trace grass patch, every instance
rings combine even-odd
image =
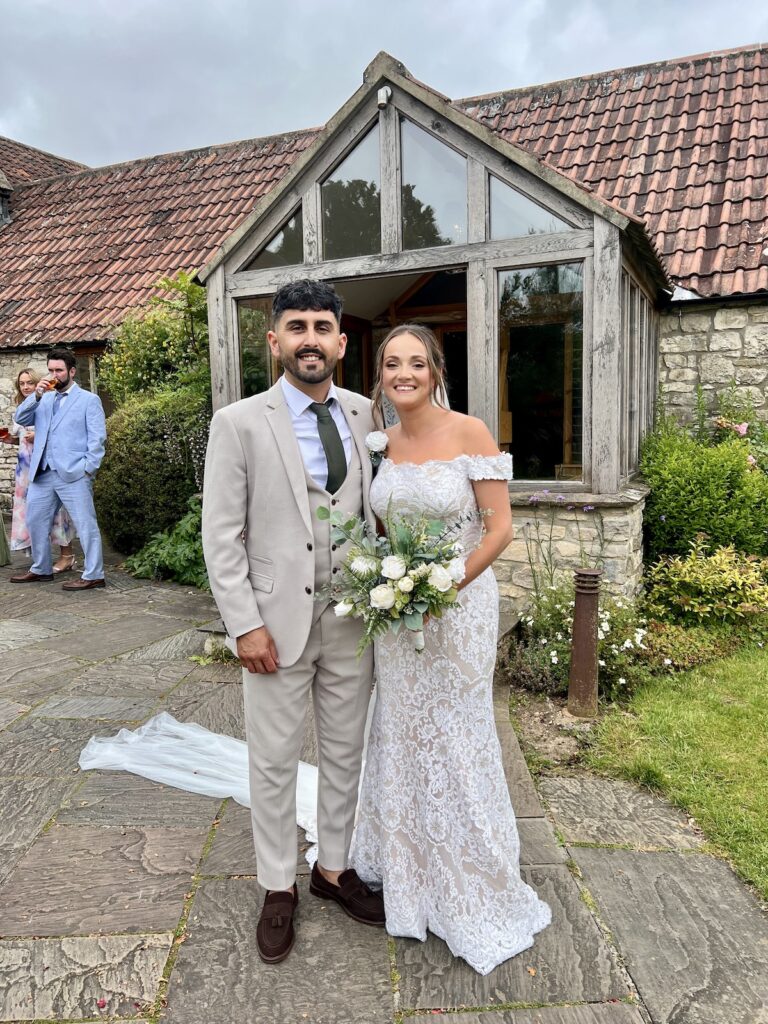
[[[625,709],[611,712],[593,733],[591,748],[585,753],[585,762],[598,772],[635,782],[658,791],[692,815],[715,846],[730,859],[742,877],[755,885],[763,897],[768,900],[768,651],[753,649],[679,675],[653,679],[639,689]]]

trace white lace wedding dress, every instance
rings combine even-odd
[[[388,933],[425,940],[428,929],[444,940],[454,955],[463,958],[482,975],[532,945],[536,933],[551,923],[550,909],[520,877],[518,835],[494,724],[492,685],[498,630],[498,588],[490,568],[460,592],[459,605],[426,625],[424,652],[416,653],[410,633],[388,634],[376,643],[377,700],[373,716],[350,861],[364,881],[383,886]],[[511,456],[461,456],[449,461],[434,460],[420,465],[383,460],[372,486],[371,505],[382,520],[389,507],[396,512],[425,512],[450,524],[474,513],[460,528],[459,537],[467,553],[478,545],[482,533],[472,480],[511,478]]]

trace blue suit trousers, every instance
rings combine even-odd
[[[84,566],[83,579],[89,580],[104,578],[102,544],[92,495],[93,481],[89,476],[83,476],[73,482],[64,482],[54,468],[38,473],[29,486],[27,497],[27,527],[30,535],[33,561],[29,571],[42,575],[52,574],[50,534],[55,515],[61,505],[65,507],[75,526],[84,554]]]

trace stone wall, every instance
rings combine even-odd
[[[15,379],[20,370],[30,367],[44,375],[47,368],[44,351],[31,353],[27,351],[0,351],[0,425],[9,426],[15,408],[14,387]],[[7,509],[11,507],[13,491],[17,449],[12,446],[0,444],[0,509]]]
[[[542,570],[547,559],[559,569],[573,569],[583,565],[603,567],[603,587],[616,596],[634,597],[640,590],[642,578],[642,520],[647,488],[637,485],[614,495],[596,495],[589,493],[567,493],[563,495],[542,492],[512,493],[511,500],[515,537],[494,565],[501,597],[501,631],[508,629],[518,620],[530,601],[533,590],[533,574],[531,561]]]
[[[683,304],[660,316],[660,343],[659,376],[666,408],[688,420],[692,419],[695,409],[697,385],[701,385],[709,412],[716,409],[717,395],[735,379],[740,394],[751,399],[764,418],[768,419],[768,303],[742,305],[726,304],[702,306],[696,302],[688,310]]]

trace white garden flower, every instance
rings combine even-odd
[[[428,580],[430,585],[436,590],[441,593],[445,593],[451,589],[454,583],[450,573],[439,564],[434,564],[430,567]]]
[[[400,591],[404,593],[409,593],[413,591],[415,585],[413,579],[409,575],[403,577],[397,581],[397,586]]]
[[[619,685],[626,685],[627,680],[623,677],[619,677],[618,682]]]
[[[395,592],[392,586],[388,584],[381,584],[371,590],[369,596],[370,606],[375,609],[386,610],[390,609],[394,606],[395,600]]]
[[[351,561],[349,568],[355,575],[364,576],[377,572],[379,567],[378,560],[371,556],[359,555]]]
[[[666,656],[663,660],[663,664],[666,666],[671,666],[673,662],[671,658],[667,657]]]
[[[351,600],[344,599],[336,604],[334,608],[334,612],[337,617],[344,617],[350,615],[354,610],[354,604]]]
[[[551,662],[554,666],[558,664],[558,656],[556,651],[552,650],[550,653]]]
[[[463,558],[455,558],[448,562],[446,568],[451,577],[452,581],[457,584],[461,582],[465,576],[465,563]]]
[[[381,566],[381,573],[385,578],[393,580],[398,580],[405,576],[407,569],[406,563],[402,556],[398,555],[390,555],[382,559]]]
[[[634,645],[631,639],[627,638],[622,645],[624,649],[632,649]]]
[[[388,436],[382,431],[373,431],[368,434],[365,439],[365,443],[366,447],[369,451],[379,453],[385,451],[388,445]]]
[[[599,667],[603,667],[603,669],[606,665],[606,663],[604,660],[600,659],[599,658],[598,663]]]

